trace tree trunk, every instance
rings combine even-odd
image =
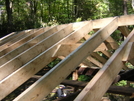
[[[12,11],[12,1],[10,0],[5,0],[6,9],[7,15],[7,23],[8,25],[7,30],[8,32],[12,31],[12,27],[13,23],[11,22],[13,22]]]
[[[74,3],[74,12],[75,18],[77,18],[78,12],[78,6],[77,8],[78,4],[77,6],[77,0],[74,0],[73,5]]]
[[[127,15],[128,14],[127,7],[127,0],[123,0],[123,11],[124,15]]]

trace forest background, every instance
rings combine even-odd
[[[129,14],[133,14],[134,12],[133,6],[134,4],[132,3],[134,0],[0,0],[0,37],[6,36],[5,35],[15,31],[20,31],[28,29],[38,28],[47,26],[56,25],[67,23],[76,22],[81,21],[98,19],[108,17],[124,15]]]

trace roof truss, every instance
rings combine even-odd
[[[80,94],[76,97],[75,101],[96,101],[100,100],[111,84],[116,76],[122,68],[128,69],[124,64],[124,61],[129,61],[134,66],[133,58],[134,60],[133,48],[134,50],[134,30],[130,32],[126,26],[130,25],[134,25],[134,15],[126,15],[124,16],[120,16],[89,21],[80,22],[61,25],[56,26],[37,29],[32,29],[27,31],[23,31],[18,33],[12,33],[5,37],[0,40],[0,45],[1,43],[0,50],[0,90],[0,99],[2,99],[21,85],[30,78],[47,65],[56,58],[60,56],[64,56],[65,58],[53,68],[49,71],[31,86],[27,89],[24,92],[14,99],[14,101],[40,101],[46,96],[70,74],[75,68],[86,60],[88,60],[88,65],[89,62],[93,64],[101,69],[87,85]],[[123,43],[119,46],[115,40],[111,36],[114,31],[118,30],[119,29],[126,38]],[[110,58],[107,60],[99,55],[97,52],[100,52]],[[87,34],[95,29],[97,31],[92,35]],[[116,51],[113,53],[108,52],[111,49]],[[79,41],[82,39],[86,40],[83,42]],[[7,87],[8,85],[8,89],[4,89]],[[106,87],[100,87],[104,85]]]

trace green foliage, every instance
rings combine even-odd
[[[62,24],[64,23],[77,22],[85,20],[89,20],[102,18],[112,16],[123,15],[123,0],[9,0],[12,1],[12,21],[12,26],[13,27],[9,26],[6,9],[5,0],[1,0],[0,3],[0,5],[2,5],[4,6],[0,8],[0,10],[3,10],[2,14],[0,18],[0,31],[3,32],[1,36],[2,36],[13,31],[17,31],[34,28],[49,26],[54,25]],[[127,1],[128,14],[132,14],[133,12],[133,10],[131,6],[131,2]]]
[[[119,82],[115,85],[120,86],[126,86],[127,85],[127,81],[125,80],[123,80]]]
[[[79,81],[89,81],[93,78],[91,76],[83,75],[79,75],[78,80]]]
[[[58,63],[62,60],[58,58],[56,59],[50,63],[49,62],[48,67],[52,67],[51,68],[58,64]]]

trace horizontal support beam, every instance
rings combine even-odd
[[[127,87],[115,86],[110,86],[107,92],[110,93],[119,94],[129,96],[133,96],[134,92],[134,88]],[[70,80],[65,80],[60,84],[67,85],[80,88],[82,87],[83,89],[88,83],[89,82],[85,82]]]

